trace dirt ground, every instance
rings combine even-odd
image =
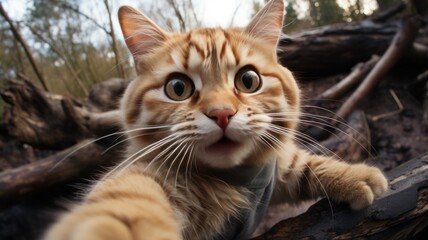
[[[358,107],[365,112],[370,132],[372,158],[367,160],[387,171],[404,162],[424,153],[428,152],[428,130],[421,128],[423,105],[424,86],[412,86],[419,70],[402,72],[398,71],[387,76],[370,96]],[[18,200],[12,204],[2,205],[0,211],[0,239],[34,239],[42,233],[45,226],[51,222],[55,211],[64,208],[64,202],[68,202],[76,196],[75,192],[79,189],[81,185],[85,185],[85,180],[80,180],[69,183],[44,191],[29,198]],[[14,141],[7,141],[3,138],[0,142],[0,170],[9,169],[33,161],[51,154],[53,152],[34,150],[30,146],[21,144]],[[344,73],[337,75],[316,80],[299,80],[304,95],[303,105],[314,105],[316,96],[344,77]],[[265,219],[256,234],[261,233],[268,229],[281,219],[293,217],[305,211],[313,202],[294,207],[286,205],[272,207],[268,212]],[[401,112],[379,119],[375,119],[383,114],[396,111],[399,107],[391,94],[391,90],[396,94],[404,108]],[[333,111],[339,107],[344,100],[337,101],[322,101],[320,106]],[[309,112],[318,112],[314,109],[309,108]]]

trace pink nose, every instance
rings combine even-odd
[[[230,118],[234,116],[236,112],[231,109],[216,109],[214,110],[213,110],[208,113],[208,117],[215,121],[218,126],[224,130],[225,130],[229,123]]]

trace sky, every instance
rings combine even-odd
[[[201,20],[202,26],[211,27],[229,27],[232,20],[232,17],[236,10],[236,15],[233,19],[233,26],[245,26],[250,20],[253,9],[252,0],[193,0],[199,19]],[[85,0],[80,2],[82,3],[81,10],[86,14],[93,17],[106,25],[105,8],[101,0]],[[25,13],[25,10],[32,1],[24,0],[0,0],[8,13],[12,19],[17,21],[21,20]],[[116,15],[118,8],[123,5],[129,5],[137,8],[145,4],[150,5],[150,2],[160,0],[110,0],[112,7],[114,27],[115,27],[117,33],[120,28]],[[105,35],[101,31],[93,33],[90,37],[91,41],[97,42],[102,41]],[[263,0],[255,0],[258,1],[263,2]]]
[[[195,6],[200,11],[197,11],[204,26],[221,26],[225,27],[229,25],[236,8],[239,7],[234,22],[236,26],[242,26],[249,22],[252,11],[252,0],[194,0]],[[11,17],[15,20],[19,20],[24,15],[27,2],[27,0],[0,0]],[[113,11],[116,12],[120,5],[128,5],[136,7],[141,3],[150,2],[150,0],[142,0],[138,1],[134,0],[113,0]],[[94,12],[94,8],[100,7],[101,1],[90,1],[81,1],[84,5],[83,11],[93,16],[101,13]]]
[[[253,1],[258,1],[263,4],[264,0],[193,0],[194,5],[199,18],[202,22],[202,26],[211,27],[229,27],[232,20],[232,16],[236,13],[236,15],[233,19],[233,26],[245,26],[250,20],[251,16],[253,13]],[[82,2],[81,10],[88,15],[93,17],[106,25],[105,9],[101,0],[83,0]],[[21,20],[25,12],[25,10],[32,1],[26,0],[0,0],[6,10],[13,20]],[[118,34],[120,27],[116,15],[118,8],[123,5],[129,5],[137,8],[146,4],[149,6],[152,1],[163,1],[161,0],[109,0],[112,6],[114,26]],[[372,0],[362,0],[365,4],[364,12],[368,13],[372,11],[376,8],[376,1]],[[305,1],[298,1],[298,9],[299,15],[303,15],[308,12],[308,7]],[[106,36],[101,32],[94,32],[90,38],[91,40],[97,42],[102,41],[102,36]],[[349,2],[354,2],[357,0],[338,0],[339,6],[346,8]]]

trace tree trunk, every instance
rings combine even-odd
[[[23,48],[32,67],[42,86],[45,91],[49,91],[45,80],[40,70],[37,66],[35,62],[34,58],[27,44],[20,34],[19,32],[14,25],[12,21],[9,17],[7,13],[0,2],[0,13],[5,19],[8,23],[13,34],[16,40],[20,43]]]
[[[125,78],[125,74],[123,66],[120,60],[120,51],[119,51],[117,42],[114,29],[112,16],[111,15],[111,11],[109,5],[108,0],[104,0],[104,4],[108,15],[109,21],[110,31],[108,32],[111,38],[112,42],[112,46],[113,52],[115,53],[115,57],[116,67],[120,78]]]
[[[24,143],[43,149],[62,149],[69,147],[86,138],[93,136],[98,136],[115,131],[119,129],[120,116],[114,111],[109,111],[116,109],[118,100],[125,88],[128,82],[121,79],[112,79],[94,87],[86,101],[82,102],[72,99],[67,99],[62,96],[47,93],[39,90],[29,80],[15,81],[10,81],[7,88],[0,90],[0,94],[4,100],[8,104],[5,109],[2,121],[3,126],[8,135],[14,137]],[[108,126],[101,124],[109,124]]]

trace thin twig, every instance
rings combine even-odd
[[[404,107],[400,100],[394,91],[395,90],[389,89],[390,93],[398,107],[398,109],[393,111],[381,114],[371,117],[371,120],[374,121],[374,122],[384,118],[389,117],[396,115],[400,113],[404,110]]]
[[[320,95],[317,99],[338,99],[363,80],[374,66],[379,61],[380,57],[374,54],[371,59],[366,62],[357,64],[351,73],[338,83],[328,89]]]

